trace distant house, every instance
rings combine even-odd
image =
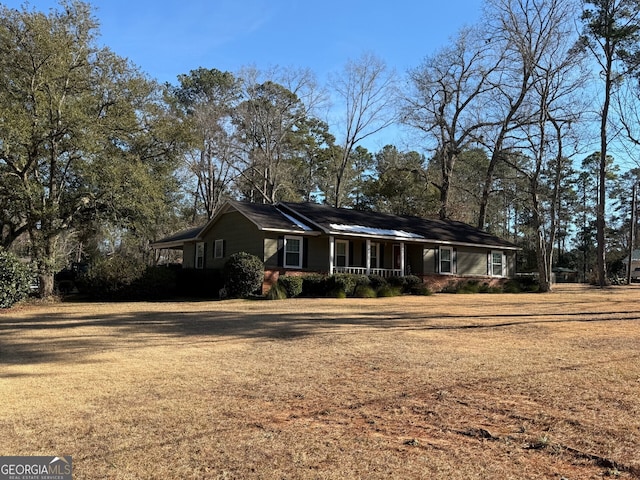
[[[631,261],[631,265],[632,271],[640,267],[640,249],[634,249],[632,252]],[[626,268],[628,268],[629,260],[629,256],[627,255],[622,261]]]
[[[206,269],[220,269],[232,253],[249,252],[264,261],[267,288],[276,281],[279,275],[314,272],[330,274],[337,273],[372,274],[384,277],[414,275],[422,277],[426,283],[437,284],[459,278],[478,278],[490,281],[515,277],[515,256],[518,248],[512,243],[460,222],[376,213],[337,208],[322,204],[281,202],[273,205],[228,201],[206,225],[165,238],[151,245],[158,249],[183,249],[183,268]]]

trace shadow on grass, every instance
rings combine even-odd
[[[550,323],[577,322],[639,321],[640,313],[633,311],[624,311],[538,314],[528,313],[474,315],[444,315],[440,313],[415,315],[400,311],[381,310],[332,315],[330,309],[323,313],[236,312],[224,309],[219,303],[215,311],[185,312],[165,312],[161,311],[75,315],[71,318],[63,313],[38,314],[15,317],[8,315],[0,316],[0,364],[35,364],[43,362],[75,362],[89,361],[88,356],[102,351],[132,348],[148,345],[170,345],[174,338],[190,339],[211,342],[224,342],[239,339],[293,340],[319,334],[346,334],[360,331],[364,329],[410,331],[448,330],[459,331],[482,330]]]

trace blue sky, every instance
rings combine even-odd
[[[162,82],[177,84],[177,76],[201,67],[236,73],[243,67],[254,66],[262,70],[274,66],[312,69],[320,85],[324,85],[330,73],[340,71],[348,60],[355,60],[364,53],[372,53],[383,60],[400,75],[420,65],[425,57],[434,53],[463,27],[479,21],[483,0],[401,0],[391,1],[369,0],[152,0],[94,0],[89,2],[100,25],[100,43],[137,65],[142,72]],[[361,144],[374,153],[387,144],[394,144],[402,149],[421,150],[420,144],[397,125],[365,139]],[[46,12],[59,5],[57,0],[30,0],[28,8]],[[3,0],[3,4],[10,8],[21,8],[24,0]]]
[[[128,58],[144,72],[160,81],[176,83],[176,76],[199,67],[214,68],[235,72],[244,66],[254,65],[260,69],[276,65],[287,67],[307,67],[314,71],[321,83],[329,72],[339,70],[348,59],[355,59],[365,52],[372,52],[400,73],[419,65],[426,55],[433,53],[463,26],[478,21],[483,0],[402,0],[390,1],[362,0],[335,0],[313,1],[305,0],[96,0],[90,2],[101,25],[101,42],[121,56]],[[47,11],[58,4],[53,0],[31,0],[29,5],[37,10]],[[24,1],[5,0],[3,5],[18,9]]]

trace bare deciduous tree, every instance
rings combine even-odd
[[[295,170],[292,160],[296,157],[299,144],[294,140],[299,124],[306,122],[323,98],[319,91],[313,74],[308,70],[289,70],[275,69],[264,74],[254,69],[246,69],[241,74],[244,100],[234,112],[234,121],[237,128],[239,152],[234,165],[245,185],[244,194],[253,201],[272,203],[278,199],[281,191],[285,189],[294,190],[292,174]]]
[[[602,95],[602,105],[600,113],[600,139],[599,190],[597,212],[597,255],[598,281],[601,288],[607,284],[606,257],[606,200],[607,152],[609,140],[610,107],[617,83],[629,73],[628,62],[636,65],[638,57],[638,43],[640,31],[640,0],[584,0],[584,11],[582,16],[585,26],[583,38],[583,44],[597,62],[601,72],[600,76],[603,80]]]
[[[426,59],[421,66],[409,72],[410,85],[402,101],[402,118],[405,123],[423,132],[427,140],[432,146],[434,157],[440,168],[440,180],[434,183],[440,194],[440,203],[439,216],[444,219],[449,216],[449,196],[453,181],[455,165],[462,151],[473,146],[478,139],[481,128],[486,126],[487,118],[484,114],[488,92],[496,87],[488,80],[499,64],[491,54],[491,44],[485,41],[476,29],[465,29],[460,32],[453,43],[433,56]]]
[[[394,102],[394,77],[383,61],[368,52],[356,60],[347,62],[343,71],[331,77],[330,83],[340,102],[339,109],[343,109],[337,128],[342,133],[338,135],[340,148],[332,149],[331,168],[333,192],[326,192],[327,198],[334,206],[339,207],[343,205],[346,196],[345,185],[351,165],[352,154],[357,144],[368,137],[390,126],[394,120],[391,114],[391,108]]]

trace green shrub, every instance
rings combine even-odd
[[[354,292],[354,297],[361,298],[374,298],[377,296],[375,290],[371,287],[367,285],[357,285]]]
[[[415,275],[408,275],[404,277],[405,281],[405,285],[404,288],[407,293],[411,293],[414,288],[423,285],[423,280],[419,277]]]
[[[227,261],[224,266],[224,273],[225,287],[227,294],[230,298],[244,298],[260,291],[264,280],[264,263],[257,257],[245,252],[240,252],[232,255]]]
[[[330,276],[328,280],[328,288],[330,292],[338,291],[342,291],[348,296],[352,296],[356,286],[358,280],[360,276],[351,274],[335,274]]]
[[[394,287],[390,285],[385,285],[379,288],[378,288],[376,293],[378,297],[393,297],[401,295],[401,291],[398,287]]]
[[[23,264],[15,255],[0,248],[0,308],[9,308],[18,302],[28,297],[31,283],[33,278],[33,273],[28,265]]]
[[[385,285],[388,283],[384,277],[377,275],[369,275],[368,277],[370,281],[370,285],[372,288],[376,290]]]
[[[282,300],[287,298],[287,292],[285,288],[281,284],[279,280],[278,282],[271,287],[266,296],[266,300]]]
[[[456,288],[456,293],[465,294],[480,293],[480,282],[476,280],[469,280],[459,283]]]
[[[525,292],[534,293],[539,291],[539,283],[535,278],[527,277],[516,279],[511,279],[506,282],[501,290],[505,293],[521,293]]]
[[[193,269],[195,268],[185,269],[180,268],[176,270],[177,283],[176,294],[185,297],[191,297],[211,299],[220,297],[220,293],[224,286],[224,279],[222,269]]]
[[[432,290],[426,285],[423,283],[418,284],[420,285],[416,285],[412,287],[409,293],[413,295],[429,296],[433,294]]]
[[[117,300],[128,299],[132,297],[134,292],[134,283],[143,277],[147,266],[141,261],[137,259],[121,255],[115,255],[108,258],[98,260],[89,266],[88,270],[80,275],[76,282],[79,292],[87,295],[92,298],[107,300]]]
[[[303,278],[300,276],[289,276],[285,275],[279,277],[277,284],[285,290],[287,298],[292,298],[297,297],[302,294],[303,288]]]
[[[163,267],[154,266],[152,267],[147,267],[143,274],[131,284],[130,293],[129,297],[133,299],[142,300],[157,300],[164,299],[175,296],[177,291],[177,274],[174,268]]]
[[[329,292],[328,296],[332,298],[334,298],[343,299],[347,297],[347,295],[343,290],[337,289]]]
[[[405,290],[407,283],[406,277],[402,276],[392,276],[387,279],[387,282],[390,286],[395,287],[403,291]]]
[[[327,282],[328,277],[326,275],[316,274],[310,274],[302,276],[302,290],[301,295],[307,297],[324,297],[328,295],[328,286],[327,288],[328,280]]]

